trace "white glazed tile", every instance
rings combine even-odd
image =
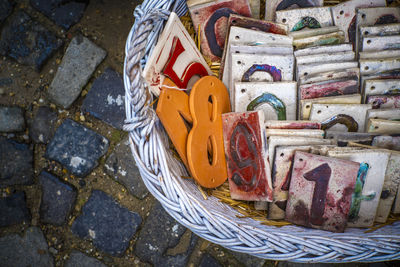
[[[382,59],[387,58],[400,57],[400,50],[384,50],[382,51],[375,51],[363,52],[359,52],[359,59]]]
[[[299,64],[322,63],[321,62],[342,61],[351,61],[355,60],[355,53],[352,51],[347,51],[345,52],[327,53],[312,55],[300,56],[296,57],[296,63]]]
[[[400,120],[400,108],[396,108],[392,109],[393,108],[390,108],[386,109],[373,109],[367,110],[366,121],[367,121],[372,118],[372,119],[376,119],[395,120]]]
[[[361,75],[369,75],[392,70],[399,69],[400,67],[400,57],[398,58],[374,59],[363,59],[359,60],[360,67],[360,71]]]
[[[352,78],[356,77],[359,81],[360,77],[360,72],[358,67],[356,68],[352,68],[348,69],[338,70],[323,72],[300,77],[299,82],[299,84],[305,84],[321,82],[333,80],[337,80],[345,78]]]
[[[311,17],[318,21],[321,27],[333,26],[333,19],[331,13],[330,7],[312,7],[310,8],[295,9],[276,11],[276,22],[288,25],[290,31],[294,31],[294,26],[298,23],[305,17]]]
[[[299,39],[310,37],[314,37],[314,36],[327,34],[337,32],[339,31],[339,28],[336,26],[328,26],[328,27],[309,29],[304,29],[300,31],[294,31],[289,33],[289,36],[293,37],[294,40]]]
[[[387,50],[391,50],[400,49],[400,35],[393,35],[391,36],[374,36],[364,37],[362,41],[362,46],[360,50],[361,51],[365,52],[374,51]]]
[[[302,137],[319,138],[324,138],[324,131],[322,130],[299,129],[298,129],[266,129],[266,133],[267,137],[274,136],[298,136]]]
[[[400,121],[396,121],[379,119],[368,119],[367,131],[371,133],[388,134],[400,134]]]
[[[249,107],[255,100],[257,98],[267,94],[277,99],[280,103],[284,105],[286,120],[296,120],[297,82],[274,82],[270,83],[262,82],[248,82],[246,83],[235,83],[234,102],[233,107],[236,112],[243,112],[247,111]],[[274,120],[278,119],[278,112],[270,102],[260,103],[262,104],[256,105],[256,110],[263,110],[265,120]]]
[[[346,69],[353,68],[357,68],[358,66],[358,62],[356,61],[347,61],[345,62],[335,62],[321,63],[303,64],[297,65],[297,77],[301,79],[301,78],[305,76],[310,75],[317,73]]]
[[[295,51],[294,54],[296,57],[301,56],[312,55],[316,54],[329,53],[343,52],[348,51],[352,51],[352,45],[348,43],[344,43],[344,44],[331,45],[323,46],[319,46],[306,48],[298,50]]]
[[[330,45],[339,44],[344,43],[344,35],[343,31],[338,31],[336,32],[330,33],[311,37],[301,38],[293,40],[293,45],[295,49],[303,49],[308,47],[312,47]]]
[[[360,197],[366,197],[370,196],[371,199],[367,200],[361,200],[358,213],[355,213],[352,221],[349,217],[348,226],[351,227],[371,227],[373,224],[378,206],[383,185],[385,178],[386,169],[389,161],[390,153],[377,150],[369,150],[328,151],[328,156],[349,160],[361,163],[366,163],[369,167],[365,177],[364,183]],[[354,200],[354,194],[352,206],[355,205]]]
[[[281,0],[268,0],[267,2],[266,0],[265,13],[265,20],[275,21],[276,15],[275,17],[276,11],[288,9],[292,7],[293,6],[297,6],[300,8],[311,7],[309,6],[319,7],[323,6],[323,0],[315,0],[303,1],[293,0],[289,1]]]
[[[310,115],[310,120],[316,120],[322,122],[320,123],[327,121],[331,119],[336,115],[343,114],[351,117],[357,122],[358,126],[358,132],[363,132],[365,125],[365,119],[367,110],[372,108],[372,104],[313,104]],[[343,131],[347,131],[347,128],[341,124],[337,124],[328,129],[332,130]]]

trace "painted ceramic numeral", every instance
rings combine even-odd
[[[208,75],[207,71],[201,63],[195,62],[190,63],[185,69],[183,73],[182,77],[179,77],[173,69],[177,59],[185,50],[179,38],[174,37],[171,51],[169,59],[163,71],[164,75],[168,77],[180,88],[187,88],[188,82],[194,75],[198,75],[202,77]]]
[[[185,92],[174,89],[162,88],[159,98],[157,107],[156,112],[176,149],[184,164],[188,168],[187,156],[186,147],[188,132],[186,124],[184,120],[191,124],[192,122],[192,117],[189,110],[189,96]],[[164,86],[176,86],[170,79],[164,79]]]
[[[330,179],[332,170],[327,163],[323,163],[323,164],[307,172],[303,176],[306,180],[315,182],[315,184],[312,201],[311,207],[311,211],[310,222],[315,225],[322,225],[324,221],[323,217],[324,213],[326,197],[328,188],[329,180]]]
[[[272,201],[272,190],[269,164],[266,159],[265,150],[264,119],[262,110],[257,112],[233,113],[222,114],[224,139],[231,196],[234,199],[253,201]]]
[[[225,113],[230,111],[230,107],[229,96],[226,88],[220,80],[213,76],[206,76],[197,81],[193,87],[189,99],[189,107],[193,120],[193,127],[189,134],[187,142],[187,154],[189,167],[192,174],[199,184],[208,188],[216,187],[222,184],[227,178],[227,173],[223,141],[222,125],[221,114]],[[212,111],[210,117],[209,108],[209,99],[211,99],[212,105]],[[212,148],[210,152],[207,150],[207,142],[210,142]]]

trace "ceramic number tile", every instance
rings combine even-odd
[[[365,81],[375,79],[400,79],[400,70],[390,70],[392,71],[381,72],[376,74],[368,75],[362,75],[360,78],[361,92],[365,93]]]
[[[288,195],[289,185],[290,187],[291,169],[294,155],[296,151],[300,151],[309,152],[311,146],[278,146],[275,150],[277,156],[276,157],[273,164],[272,174],[273,188],[273,202],[269,204],[268,215],[268,219],[284,219]]]
[[[314,145],[335,145],[337,141],[333,140],[323,139],[318,138],[300,137],[278,136],[271,136],[268,140],[268,153],[269,161],[272,162],[274,161],[275,153],[275,148],[278,146],[293,146]]]
[[[338,30],[340,29],[336,26],[327,26],[329,27],[317,28],[312,29],[306,28],[300,31],[294,31],[289,33],[289,36],[293,37],[294,40],[299,39],[307,38],[310,37],[314,37],[320,35],[328,34],[336,32],[340,31]]]
[[[291,46],[293,41],[292,37],[270,33],[263,32],[239,27],[231,26],[227,42],[227,49],[225,49],[223,60],[221,64],[220,77],[224,83],[228,88],[229,84],[231,67],[231,57],[229,56],[231,53],[229,47],[233,44],[247,44],[252,43],[260,45],[282,45],[286,47]]]
[[[378,79],[372,79],[370,80],[366,80],[364,86],[365,89],[364,94],[366,96],[373,95],[388,94],[392,94],[399,93],[400,91],[400,79],[386,79],[382,80]]]
[[[276,82],[272,83],[258,82],[248,82],[246,83],[235,83],[234,102],[234,111],[241,112],[255,110],[262,110],[264,113],[265,120],[296,120],[296,101],[297,97],[296,93],[297,89],[297,82]]]
[[[233,104],[235,101],[235,91],[234,84],[237,82],[262,82],[260,81],[268,82],[291,81],[293,80],[294,56],[280,55],[262,55],[240,54],[232,54],[231,57],[232,66],[231,67],[229,92],[231,93],[231,100]]]
[[[268,20],[274,21],[276,18],[275,13],[276,15],[276,11],[279,11],[293,8],[319,7],[323,6],[323,0],[310,0],[306,1],[292,0],[268,0],[270,1],[266,1],[265,14],[265,19]]]
[[[371,104],[373,109],[388,108],[400,108],[400,94],[395,94],[397,95],[373,95],[367,96],[367,98],[366,103]]]
[[[361,38],[367,37],[370,36],[381,36],[392,35],[396,35],[400,34],[400,23],[392,23],[388,24],[377,24],[373,26],[360,26],[359,29],[359,34]]]
[[[343,232],[347,223],[347,218],[350,212],[351,203],[360,164],[353,161],[331,158],[326,157],[303,152],[296,152],[294,158],[288,200],[286,210],[286,220],[295,224],[335,232]]]
[[[378,59],[391,58],[396,57],[394,58],[400,57],[400,50],[383,50],[381,51],[375,51],[363,52],[359,52],[359,59]]]
[[[357,94],[359,93],[359,83],[357,79],[340,80],[329,82],[324,82],[309,84],[300,85],[299,87],[300,99],[309,99],[325,97],[334,96],[346,95]]]
[[[313,103],[314,104],[361,104],[361,95],[359,94],[354,94],[352,95],[348,95],[334,96],[318,98],[310,99],[306,99],[300,100],[300,118],[305,120],[309,119]]]
[[[330,26],[334,26],[330,8],[331,7],[316,7],[312,8],[307,8],[286,10],[276,11],[276,22],[281,23],[288,25],[290,31],[297,31],[301,30],[305,28],[318,28]]]
[[[359,162],[361,165],[358,175],[354,193],[352,198],[352,202],[348,224],[349,227],[371,227],[373,224],[378,206],[385,178],[386,171],[390,156],[390,153],[377,150],[358,150],[336,151],[328,151],[328,156]]]
[[[295,49],[303,49],[309,47],[332,45],[344,43],[344,33],[341,31],[337,31],[337,32],[320,35],[315,36],[306,38],[296,39],[293,41],[293,45]]]
[[[359,30],[361,26],[374,26],[382,24],[399,23],[400,17],[400,8],[390,7],[376,7],[374,8],[361,8],[357,9],[356,22],[356,52],[360,51],[361,41],[362,41],[360,37]]]
[[[288,29],[287,25],[273,22],[272,21],[262,20],[241,16],[237,14],[232,14],[229,16],[228,23],[228,28],[232,26],[250,29],[257,30],[262,32],[273,33],[273,34],[286,35],[288,34]]]
[[[339,145],[347,145],[349,141],[350,142],[365,143],[370,144],[376,134],[367,133],[361,132],[349,132],[337,131],[327,130],[326,133],[325,137],[328,139],[332,139],[337,141]]]
[[[337,25],[345,34],[345,41],[353,43],[355,42],[356,34],[356,8],[374,7],[381,6],[383,7],[387,5],[385,0],[368,0],[370,1],[362,0],[350,0],[332,7],[332,14],[334,21],[335,25]]]
[[[387,50],[400,49],[400,35],[394,35],[392,36],[372,36],[363,38],[362,43],[361,51],[366,51]]]
[[[266,129],[321,129],[321,125],[320,123],[316,121],[303,120],[288,120],[284,121],[280,120],[267,120],[266,119],[265,124]]]
[[[222,114],[223,129],[225,153],[226,154],[228,175],[230,191],[232,199],[252,201],[272,201],[272,191],[271,172],[268,160],[266,154],[266,139],[263,125],[264,121],[263,114],[260,110],[255,112],[235,113],[228,113]]]
[[[360,59],[359,62],[361,75],[366,75],[375,74],[381,72],[399,69],[400,67],[400,57],[398,58],[374,59]]]
[[[211,70],[193,41],[178,17],[175,13],[171,13],[171,14],[157,44],[154,48],[149,58],[143,71],[143,75],[149,85],[152,92],[157,96],[159,95],[161,87],[164,81],[165,77],[169,77],[179,88],[189,88],[197,81],[199,76],[213,75]]]
[[[337,70],[318,73],[300,77],[299,82],[301,84],[305,84],[314,83],[333,80],[337,80],[346,78],[351,79],[355,79],[359,80],[360,79],[360,75],[359,68],[351,68],[349,69]]]
[[[251,12],[248,0],[219,0],[208,3],[194,6],[189,8],[195,31],[197,32],[200,26],[200,36],[202,53],[212,61],[220,61],[223,52],[225,40],[227,32],[227,21],[230,14],[235,13],[241,14],[247,16],[251,16]]]
[[[375,136],[372,141],[372,146],[375,146],[381,148],[389,149],[397,151],[400,151],[400,136],[393,136],[387,135],[389,136],[383,135],[381,136]]]
[[[400,182],[400,153],[396,152],[392,152],[387,166],[384,183],[376,215],[375,221],[381,223],[385,223],[390,213]]]
[[[358,67],[358,62],[356,61],[347,61],[345,62],[331,62],[321,63],[303,64],[297,65],[297,77],[301,79],[303,77],[314,74],[319,73],[345,69],[356,68]]]
[[[335,61],[351,61],[355,60],[355,53],[352,51],[344,51],[346,52],[326,53],[325,53],[313,55],[300,56],[296,57],[296,64],[304,64],[317,63]]]
[[[371,133],[388,134],[400,134],[400,121],[396,121],[377,119],[369,119],[368,122],[367,128],[367,132]]]
[[[395,214],[400,214],[400,186],[399,188],[396,195],[395,203],[393,204],[392,211]]]
[[[298,50],[295,51],[294,54],[296,57],[301,56],[313,55],[317,54],[330,53],[335,53],[339,52],[352,51],[352,45],[347,43],[343,44],[331,45],[321,46],[311,47]]]
[[[364,132],[366,114],[367,110],[371,109],[372,105],[368,104],[313,104],[310,116],[310,120],[315,120],[320,121],[323,129],[328,129],[340,131],[359,132]]]
[[[277,45],[249,44],[232,44],[231,46],[230,44],[230,49],[231,53],[241,54],[264,54],[283,55],[292,55],[293,53],[293,46],[289,45]]]
[[[266,129],[266,133],[267,137],[272,136],[297,136],[315,138],[324,138],[324,131],[322,130],[299,129]]]

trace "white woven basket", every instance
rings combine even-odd
[[[165,21],[171,11],[176,12],[180,17],[187,12],[186,0],[175,1],[161,0],[146,0],[134,10],[135,21],[126,42],[124,71],[126,119],[125,130],[129,132],[131,151],[139,169],[143,180],[149,190],[171,216],[194,233],[203,238],[232,250],[271,260],[282,260],[307,263],[312,262],[340,263],[349,262],[373,262],[400,259],[400,221],[368,234],[362,229],[348,228],[345,233],[334,233],[294,226],[275,227],[263,225],[259,222],[248,218],[238,218],[239,213],[229,206],[221,203],[215,197],[210,197],[205,201],[196,185],[190,179],[182,179],[181,176],[188,176],[187,172],[182,164],[176,160],[169,149],[168,138],[156,114],[151,105],[152,99],[145,82],[141,75],[143,66],[148,56],[155,44]]]

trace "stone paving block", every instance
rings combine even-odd
[[[89,1],[59,0],[30,0],[31,5],[50,19],[56,24],[61,27],[67,30],[73,25],[79,22],[82,16]]]
[[[127,248],[131,239],[136,232],[142,220],[139,214],[130,211],[116,202],[113,198],[102,191],[97,190],[93,190],[91,196],[84,206],[83,209],[82,215],[76,218],[71,228],[72,232],[81,238],[92,240],[94,245],[99,249],[114,256],[121,256]]]
[[[85,98],[81,108],[82,112],[87,112],[91,115],[101,120],[114,127],[122,130],[125,117],[125,107],[124,103],[125,97],[125,92],[122,77],[115,71],[113,69],[107,68],[101,76],[95,80],[90,90]]]
[[[17,132],[24,131],[25,129],[25,124],[24,113],[23,109],[17,106],[0,106],[0,132]]]
[[[41,222],[48,223],[56,225],[62,225],[66,222],[76,200],[77,193],[76,189],[71,185],[64,182],[59,179],[46,171],[42,171],[39,176],[39,180],[41,185],[42,191],[42,198],[40,208],[40,216]]]
[[[62,44],[62,40],[57,38],[53,33],[48,30],[38,22],[33,19],[23,11],[19,11],[4,24],[1,35],[0,44],[0,54],[4,56],[8,56],[14,59],[21,64],[35,66],[37,70],[40,70],[42,66],[46,61]]]
[[[0,24],[11,14],[13,6],[13,2],[11,2],[8,0],[0,0]]]
[[[117,181],[123,184],[127,189],[129,193],[140,199],[144,198],[148,195],[148,191],[145,185],[142,180],[134,159],[133,159],[129,145],[128,137],[126,138],[115,146],[114,151],[107,159],[104,168],[107,174],[112,177]]]
[[[0,227],[3,227],[22,223],[23,222],[29,223],[31,219],[30,213],[26,205],[25,194],[22,190],[7,197],[0,197]]]
[[[28,145],[16,142],[12,140],[7,139],[3,137],[0,137],[0,188],[13,185],[29,185],[33,183],[33,154],[31,150]]]
[[[47,267],[54,266],[54,262],[53,257],[49,254],[48,250],[48,246],[45,238],[42,232],[39,228],[35,227],[29,227],[25,232],[24,237],[17,234],[10,234],[0,238],[0,261],[2,266],[45,266]]]
[[[266,261],[265,259],[262,259],[248,254],[231,251],[230,251],[235,258],[240,262],[244,264],[247,267],[258,267],[264,266],[264,265]]]
[[[47,144],[53,136],[55,131],[55,124],[57,120],[57,113],[53,111],[50,107],[44,106],[40,106],[33,120],[30,125],[30,129],[29,133],[31,138],[33,142],[38,143],[43,143]]]
[[[191,239],[185,253],[183,253],[173,256],[166,255],[167,250],[176,246],[179,242],[186,229],[173,219],[163,208],[158,201],[153,207],[140,232],[137,242],[136,241],[135,254],[143,261],[148,262],[156,266],[186,266],[187,261],[198,239],[198,237],[192,234]]]
[[[66,267],[108,267],[100,261],[94,258],[90,257],[83,253],[75,250],[71,252],[71,253],[68,260],[66,261],[65,266]]]
[[[99,134],[70,119],[66,119],[57,129],[55,135],[47,146],[45,155],[48,159],[57,161],[73,174],[80,177],[83,177],[89,174],[98,164],[98,159],[108,151],[109,142],[106,138]]]
[[[66,51],[56,74],[48,90],[48,94],[51,101],[64,108],[69,108],[70,106],[80,94],[82,89],[86,84],[97,67],[106,55],[106,51],[99,47],[82,35],[78,35],[72,39]]]
[[[210,254],[207,253],[203,255],[199,265],[199,267],[218,267],[222,266],[215,258],[210,255]]]

